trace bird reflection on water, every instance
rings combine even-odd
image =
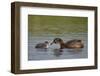
[[[54,56],[58,57],[62,55],[63,54],[63,50],[61,49],[53,49]]]
[[[53,54],[55,57],[59,57],[65,53],[72,54],[78,54],[82,52],[82,49],[52,49],[51,52],[52,50]],[[44,48],[41,49],[40,48],[36,49],[37,52],[41,52],[42,53],[50,51],[50,49]]]
[[[48,50],[47,48],[37,48],[36,51],[45,52],[49,51]]]

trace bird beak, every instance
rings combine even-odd
[[[54,42],[50,43],[50,45],[54,44],[52,43]]]

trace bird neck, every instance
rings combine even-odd
[[[64,44],[63,39],[60,43],[60,47],[61,49],[65,48],[65,42]]]

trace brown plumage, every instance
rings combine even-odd
[[[76,39],[68,41],[69,42],[64,43],[64,41],[60,38],[55,38],[51,44],[52,46],[53,43],[58,44],[56,43],[60,44],[60,49],[68,48],[73,49],[83,48],[84,46],[83,41],[81,40]]]

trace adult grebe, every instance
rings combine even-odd
[[[58,44],[56,43],[60,44],[60,49],[68,48],[73,49],[83,48],[84,46],[83,41],[81,40],[76,39],[68,41],[69,42],[64,43],[64,41],[60,38],[55,38],[51,44],[52,46],[53,43]]]

